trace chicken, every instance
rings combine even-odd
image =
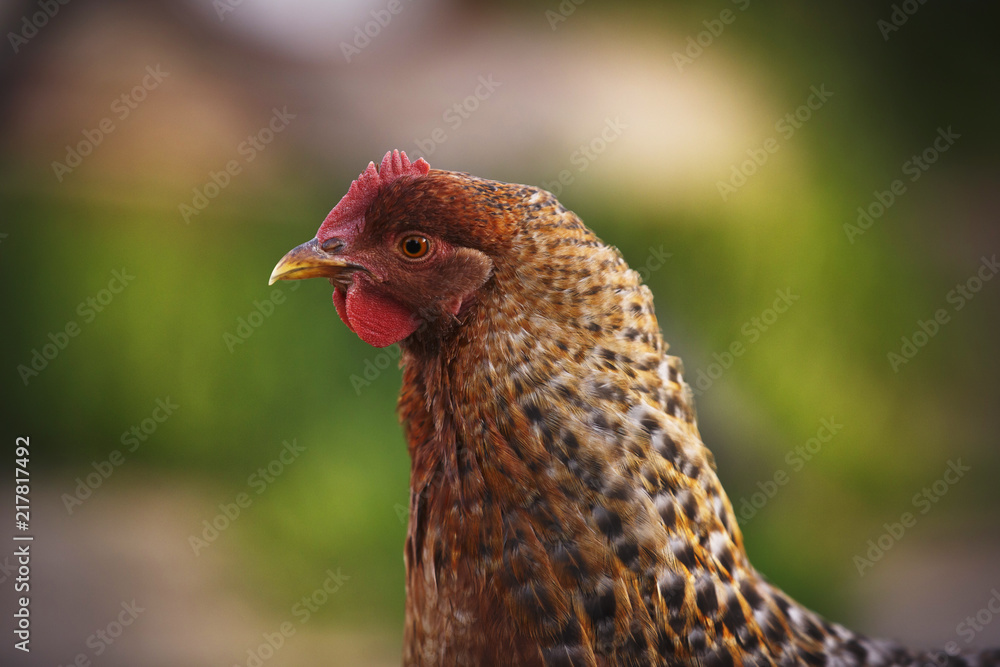
[[[654,314],[652,294],[615,248],[605,245],[547,191],[438,170],[395,150],[364,171],[320,226],[315,238],[289,252],[275,267],[270,281],[326,276],[334,287],[333,301],[344,324],[373,347],[401,344],[403,384],[398,407],[412,461],[408,529],[405,547],[407,586],[404,665],[508,665],[593,666],[697,664],[706,667],[804,664],[812,667],[931,664],[950,667],[1000,665],[1000,651],[967,656],[910,651],[888,641],[869,639],[822,619],[767,582],[749,563],[732,506],[716,475],[713,457],[699,436],[692,396],[679,359],[668,355]]]

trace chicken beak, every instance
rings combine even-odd
[[[293,280],[320,277],[330,278],[337,282],[343,282],[345,275],[361,267],[350,264],[342,258],[323,250],[318,240],[315,238],[290,250],[277,264],[270,275],[269,286],[280,280]]]

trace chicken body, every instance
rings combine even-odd
[[[423,233],[431,242],[484,255],[456,273],[446,253],[435,280],[444,286],[413,297],[396,279],[387,259],[363,268],[380,295],[413,311],[416,325],[400,342],[404,372],[399,407],[412,462],[409,525],[405,548],[407,587],[404,665],[480,665],[616,666],[699,665],[706,667],[794,665],[859,667],[889,665],[985,666],[1000,664],[997,653],[963,656],[909,651],[893,643],[859,636],[795,603],[756,572],[748,561],[732,506],[715,473],[714,459],[699,436],[692,397],[679,358],[668,355],[654,313],[652,294],[615,249],[604,244],[549,193],[532,187],[499,183],[452,172],[432,171],[401,178],[377,190],[351,242],[336,250],[361,266],[365,245],[392,247],[397,231]],[[341,314],[354,330],[364,327],[360,317]],[[330,282],[345,284],[341,271]]]

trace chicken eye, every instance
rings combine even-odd
[[[430,247],[430,243],[427,238],[417,235],[411,235],[403,239],[400,243],[400,250],[405,256],[412,259],[416,259],[424,257],[428,252]]]

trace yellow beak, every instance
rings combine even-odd
[[[270,276],[269,286],[279,280],[293,280],[317,277],[324,277],[336,279],[341,278],[346,272],[360,268],[345,261],[341,258],[324,251],[315,237],[289,251],[275,266]]]

